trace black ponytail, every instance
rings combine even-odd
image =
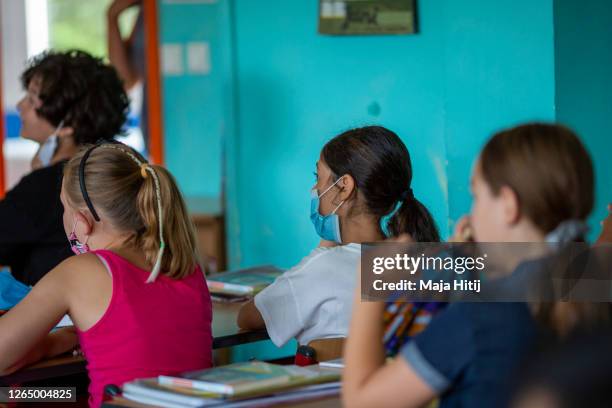
[[[419,201],[413,197],[407,199],[402,202],[401,206],[394,216],[389,220],[388,229],[392,236],[396,236],[407,232],[416,242],[440,242],[440,236],[436,224],[431,214],[425,206]]]
[[[404,233],[408,233],[418,242],[436,242],[440,240],[435,221],[424,205],[414,198],[411,187],[412,177],[412,167],[409,153],[405,145],[395,133],[383,127],[377,126],[368,126],[347,131],[329,141],[322,150],[322,158],[336,176],[347,174],[352,176],[365,201],[368,212],[387,223],[387,230],[392,237]],[[393,212],[399,201],[402,204],[387,222],[385,216]],[[386,228],[381,225],[381,233]]]

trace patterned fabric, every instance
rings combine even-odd
[[[424,330],[430,322],[434,315],[445,308],[447,304],[442,302],[408,302],[397,300],[389,300],[386,304],[383,319],[385,327],[385,331],[383,339],[387,356],[390,357],[397,355],[402,346],[406,344],[416,335]]]

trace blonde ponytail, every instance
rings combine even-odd
[[[184,201],[172,175],[164,167],[148,164],[144,158],[129,147],[118,143],[106,143],[88,148],[80,152],[66,165],[64,173],[64,187],[70,201],[77,206],[88,205],[92,212],[98,212],[116,228],[129,234],[127,242],[142,250],[147,262],[153,265],[147,283],[153,282],[160,273],[171,278],[180,279],[192,273],[199,260],[196,243],[194,227],[189,217]],[[89,198],[90,203],[85,203],[84,194]],[[167,242],[165,237],[172,237]],[[82,173],[80,178],[79,167]]]
[[[154,265],[149,281],[154,280],[160,270],[167,271],[165,275],[175,278],[181,278],[192,272],[194,263],[199,261],[196,251],[194,226],[189,218],[185,204],[172,176],[166,169],[160,166],[146,164],[146,170],[152,177],[146,177],[137,197],[137,207],[146,229],[136,237],[135,244],[144,250],[146,259]],[[164,234],[173,238],[166,243],[164,239]]]

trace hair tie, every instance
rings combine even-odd
[[[584,221],[577,219],[570,219],[562,222],[552,231],[546,235],[545,240],[548,243],[559,248],[577,239],[583,239],[586,234],[588,233],[589,229],[588,225]]]
[[[146,179],[147,177],[147,170],[148,164],[146,163],[142,163],[140,166],[140,172],[143,179]]]
[[[400,197],[401,201],[405,201],[408,199],[413,200],[414,198],[414,196],[412,188],[409,187],[409,188],[402,193]]]

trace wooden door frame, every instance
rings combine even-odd
[[[148,109],[147,115],[148,121],[149,152],[150,158],[153,163],[163,165],[164,159],[162,95],[161,73],[159,51],[159,35],[158,4],[158,0],[143,0],[143,6],[145,33],[146,81]]]
[[[0,28],[0,198],[3,198],[5,194],[6,181],[5,178],[5,164],[3,147],[5,138],[5,114],[4,105],[3,82],[2,67],[3,69],[2,60],[2,31]]]

